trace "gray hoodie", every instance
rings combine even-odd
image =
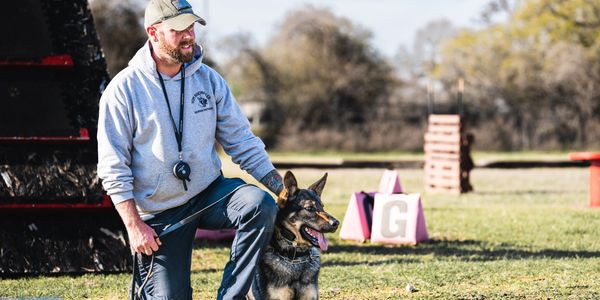
[[[152,214],[181,205],[203,190],[220,175],[221,162],[215,149],[215,142],[219,142],[227,154],[243,169],[259,180],[274,168],[267,155],[263,142],[251,132],[248,121],[241,111],[224,79],[215,71],[202,63],[202,49],[197,45],[195,58],[185,68],[184,128],[182,146],[183,160],[191,166],[191,182],[187,182],[188,190],[184,190],[182,182],[172,174],[172,168],[180,160],[173,126],[148,42],[134,56],[127,67],[115,76],[105,90],[100,100],[98,128],[98,175],[102,180],[103,186],[115,204],[134,198],[140,216]],[[179,125],[181,72],[172,77],[163,75],[175,124]]]

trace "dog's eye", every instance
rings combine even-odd
[[[312,206],[307,206],[309,207],[305,207],[305,211],[306,210],[310,212],[315,212],[316,210],[316,208]]]

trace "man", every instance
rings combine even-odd
[[[149,40],[133,57],[126,68],[116,75],[107,87],[101,99],[98,127],[98,173],[126,227],[132,252],[137,253],[135,260],[139,264],[134,273],[133,293],[144,299],[192,299],[190,277],[192,244],[196,228],[216,229],[237,228],[237,233],[232,245],[230,260],[226,265],[217,299],[242,299],[250,286],[256,264],[271,236],[277,209],[272,197],[267,193],[238,179],[223,178],[221,171],[221,163],[215,149],[215,142],[219,142],[233,161],[277,195],[283,190],[281,177],[270,162],[261,140],[252,134],[246,117],[242,114],[225,81],[217,72],[202,63],[202,50],[195,42],[194,23],[207,24],[204,20],[195,14],[187,1],[151,0],[145,11],[145,26]],[[202,216],[163,237],[157,238],[166,227],[200,211]]]

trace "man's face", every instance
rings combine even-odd
[[[181,31],[177,31],[158,24],[157,30],[158,40],[158,47],[160,51],[167,55],[176,62],[181,63],[186,63],[192,61],[194,54],[195,37],[194,24],[191,25],[187,28]]]

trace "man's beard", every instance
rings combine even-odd
[[[164,40],[159,37],[159,48],[169,55],[172,59],[180,63],[186,63],[191,62],[194,56],[194,50],[186,54],[182,53],[180,48],[184,46],[191,45],[193,50],[194,45],[194,41],[183,42],[176,47],[172,47],[165,42]]]

